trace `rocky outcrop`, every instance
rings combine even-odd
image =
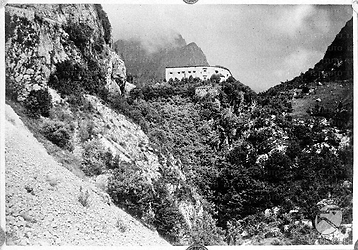
[[[101,8],[95,5],[78,4],[66,5],[50,4],[27,5],[22,4],[18,5],[7,5],[5,9],[6,26],[6,80],[7,94],[16,95],[17,100],[22,101],[27,97],[31,90],[46,89],[50,75],[56,71],[56,64],[66,62],[79,65],[87,69],[90,61],[96,61],[106,81],[107,87],[112,93],[120,91],[119,85],[126,79],[126,69],[121,58],[111,50],[109,42],[104,39],[109,36],[108,31],[111,27],[105,27],[104,16],[100,14]]]

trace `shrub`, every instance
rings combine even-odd
[[[92,59],[87,59],[87,67],[68,61],[69,60],[56,64],[56,71],[50,76],[49,81],[49,86],[57,90],[63,96],[67,96],[70,103],[76,106],[83,106],[83,94],[86,93],[96,95],[106,101],[107,101],[109,92],[106,87],[106,83],[105,79],[104,74],[101,69],[97,62]]]
[[[111,157],[111,154],[108,154],[108,152],[101,144],[98,140],[93,139],[84,143],[84,150],[82,155],[83,161],[81,167],[81,168],[86,175],[90,176],[99,175],[103,173],[107,166],[108,158]]]
[[[42,134],[49,140],[56,145],[64,149],[70,150],[71,151],[73,150],[73,146],[71,142],[72,135],[71,137],[72,132],[68,125],[60,121],[58,121],[46,120],[43,124],[41,130]]]
[[[21,88],[21,86],[16,84],[15,82],[11,80],[7,77],[6,78],[5,88],[5,92],[6,98],[7,98],[11,100],[16,101],[18,100],[18,96]],[[7,68],[6,66],[6,77],[7,76],[13,73],[11,72],[7,72],[10,71],[8,66]]]
[[[224,244],[224,231],[217,227],[215,221],[208,212],[204,211],[202,216],[201,218],[197,218],[195,223],[192,228],[190,233],[191,239],[191,244],[213,245]]]
[[[89,42],[91,37],[93,33],[93,29],[91,27],[84,23],[71,23],[66,27],[64,29],[69,35],[69,39],[73,41],[76,46],[83,52],[87,42]]]
[[[89,121],[83,121],[80,123],[79,130],[79,135],[81,142],[84,142],[90,139],[93,139],[96,134],[94,122],[91,120],[87,120]]]
[[[25,106],[31,116],[38,118],[41,115],[45,117],[49,117],[50,113],[50,110],[52,106],[52,99],[47,89],[41,89],[39,90],[32,90],[28,96],[25,101]]]
[[[78,197],[78,201],[85,207],[88,208],[90,205],[89,198],[90,194],[89,196],[89,192],[87,189],[86,192],[83,190],[82,186],[80,186],[80,193]]]
[[[220,83],[220,81],[221,79],[219,74],[214,74],[210,77],[210,81],[213,83]]]
[[[122,163],[113,171],[113,175],[109,178],[108,187],[108,193],[112,198],[115,203],[126,210],[132,215],[138,218],[143,218],[146,214],[150,212],[150,204],[153,198],[153,194],[151,186],[148,182],[143,176],[139,168],[133,164],[127,163]]]
[[[116,222],[116,226],[121,233],[125,233],[123,232],[127,231],[128,227],[125,223],[121,218],[118,218]]]
[[[154,225],[158,231],[159,234],[161,235],[173,244],[180,243],[180,240],[182,232],[187,230],[185,221],[183,216],[180,212],[178,208],[172,202],[166,199],[160,204],[155,207],[155,212]]]

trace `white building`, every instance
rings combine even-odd
[[[180,80],[183,78],[189,78],[191,75],[193,78],[197,77],[201,79],[202,80],[209,80],[211,76],[215,74],[220,76],[222,81],[226,80],[228,77],[232,76],[230,70],[224,67],[220,66],[183,66],[181,67],[166,67],[165,76],[166,82],[167,80],[168,82],[171,77],[174,81],[176,78]]]

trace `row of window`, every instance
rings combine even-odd
[[[178,74],[183,73],[184,75],[185,71],[179,72],[181,71],[177,72]],[[220,72],[217,70],[215,70],[215,73],[217,74]],[[203,69],[203,72],[206,73],[206,69]],[[168,72],[171,74],[173,74],[173,72]],[[191,71],[188,71],[188,73],[191,73]],[[193,71],[193,73],[196,73],[196,71]]]
[[[177,72],[178,74],[183,73],[184,75],[185,71],[181,71],[183,72]],[[168,72],[171,74],[173,74],[173,72]],[[191,71],[188,71],[188,73],[191,73]],[[193,71],[193,73],[196,73],[196,71]]]

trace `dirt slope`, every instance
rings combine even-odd
[[[6,120],[5,124],[6,134],[5,142],[6,186],[6,229],[8,238],[7,245],[123,245],[127,246],[144,245],[170,245],[155,232],[149,229],[129,215],[108,201],[107,197],[91,184],[84,182],[69,171],[57,163],[52,157],[48,155],[44,147],[35,139],[10,106],[6,105]],[[81,193],[80,188],[89,192],[89,206],[85,207],[77,200]]]

